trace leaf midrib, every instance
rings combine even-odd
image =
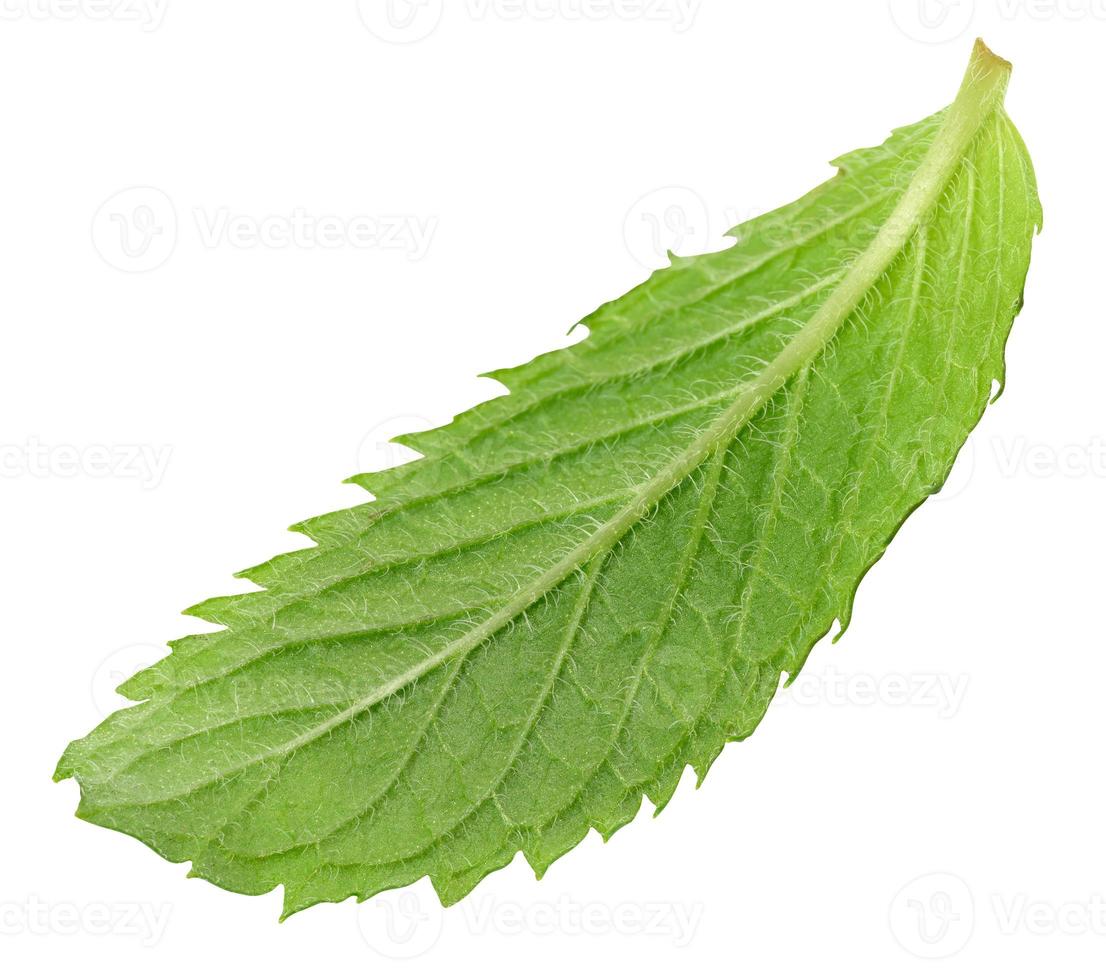
[[[169,797],[149,800],[131,799],[128,803],[142,805],[182,797],[263,762],[296,751],[357,717],[445,663],[478,647],[595,557],[611,549],[636,524],[710,456],[732,440],[779,389],[817,357],[870,290],[898,256],[943,193],[973,139],[1000,100],[1007,76],[1000,66],[990,64],[966,80],[918,168],[886,222],[812,317],[739,393],[731,405],[680,454],[639,487],[633,498],[612,517],[481,623],[439,650],[351,703],[349,707],[287,741],[177,789]],[[150,753],[142,753],[128,761],[126,769]]]

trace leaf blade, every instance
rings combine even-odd
[[[121,689],[143,703],[117,714],[65,752],[57,776],[76,775],[82,786],[81,816],[132,834],[222,886],[255,894],[285,884],[285,912],[430,876],[444,901],[454,901],[521,849],[539,874],[594,826],[607,836],[635,815],[643,792],[662,808],[688,763],[703,777],[724,744],[752,733],[784,672],[792,677],[835,618],[847,626],[856,585],[911,510],[943,482],[957,450],[983,410],[1019,298],[1039,209],[1025,150],[1000,105],[1009,66],[978,48],[956,103],[947,111],[898,132],[882,147],[845,156],[843,173],[797,202],[750,224],[737,247],[674,265],[585,320],[593,334],[581,344],[496,376],[518,389],[411,441],[427,459],[365,480],[380,500],[302,525],[318,544],[249,572],[268,591],[206,602],[193,610],[228,629],[178,641],[171,656]]]

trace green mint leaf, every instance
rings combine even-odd
[[[316,544],[241,573],[264,591],[210,600],[189,611],[226,629],[182,638],[165,659],[127,681],[119,691],[137,701],[67,748],[55,775],[80,781],[80,817],[129,834],[223,888],[256,895],[284,885],[284,913],[431,878],[443,902],[452,904],[521,851],[539,875],[594,828],[607,837],[636,816],[644,796],[663,808],[688,765],[702,778],[725,744],[752,734],[784,676],[792,678],[835,620],[846,626],[857,584],[913,509],[939,488],[1002,375],[1004,343],[1018,308],[1040,211],[1029,156],[1001,104],[1010,66],[978,43],[957,99],[948,109],[838,160],[839,174],[794,203],[740,226],[737,245],[718,253],[681,259],[586,319],[587,340],[495,376],[512,390],[443,426],[402,440],[425,458],[385,473],[356,477],[376,499],[298,525]]]

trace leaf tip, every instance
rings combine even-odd
[[[972,64],[989,71],[997,70],[1009,73],[1012,69],[1012,64],[991,50],[981,37],[976,37],[972,52]]]
[[[1006,88],[1013,66],[1010,62],[996,54],[983,42],[982,38],[977,38],[974,44],[967,69],[961,86],[960,97],[972,101],[978,101],[987,108],[1002,103]]]

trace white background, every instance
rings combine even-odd
[[[456,0],[396,5],[389,23],[385,0],[328,3],[105,0],[4,0],[0,13],[3,365],[0,393],[3,811],[0,838],[0,961],[6,974],[111,977],[442,975],[695,975],[904,977],[1097,976],[1106,957],[1106,851],[1102,837],[1104,418],[1102,94],[1106,87],[1106,0],[999,0],[751,3],[728,0]],[[387,437],[440,422],[500,389],[476,375],[560,345],[574,320],[640,281],[663,245],[685,252],[720,246],[727,226],[795,197],[832,173],[825,161],[950,102],[976,33],[1016,65],[1007,104],[1036,162],[1046,219],[1009,349],[1009,388],[972,437],[945,492],[914,515],[858,593],[853,627],[837,646],[822,645],[749,742],[729,747],[697,794],[688,779],[660,820],[643,815],[605,846],[592,837],[537,882],[521,858],[443,914],[427,882],[377,901],[314,908],[278,926],[279,894],[247,899],[192,879],[130,839],[73,819],[78,786],[49,781],[58,754],[119,702],[113,686],[196,625],[176,611],[207,596],[242,590],[229,573],[301,544],[287,524],[364,498],[341,478],[404,458]]]

